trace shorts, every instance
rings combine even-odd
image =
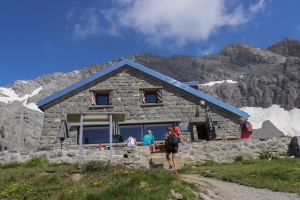
[[[240,139],[241,137],[241,139],[246,138],[251,138],[251,135],[249,131],[242,131]]]
[[[177,153],[178,152],[178,148],[176,147],[172,148],[167,148],[166,151],[168,153]]]

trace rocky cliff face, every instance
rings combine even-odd
[[[272,45],[265,50],[242,44],[230,44],[222,49],[219,54],[206,56],[201,58],[189,56],[174,56],[166,58],[149,54],[138,54],[130,56],[129,59],[182,82],[193,81],[199,81],[200,86],[200,90],[225,102],[237,107],[253,106],[266,108],[274,104],[279,104],[284,108],[289,110],[295,107],[300,109],[300,41],[285,38],[280,42]],[[43,113],[36,110],[36,105],[37,101],[44,98],[105,68],[120,61],[125,58],[119,58],[113,61],[105,63],[101,65],[95,64],[89,67],[80,70],[67,73],[57,73],[45,75],[32,80],[22,81],[16,81],[12,86],[0,87],[0,151],[5,149],[12,150],[27,150],[34,149],[40,136],[43,119]],[[221,81],[228,80],[221,84],[216,84],[209,86],[201,85],[214,81]]]
[[[230,44],[223,49],[216,55],[205,56],[202,58],[186,56],[174,56],[170,58],[164,58],[152,55],[140,54],[131,56],[130,59],[169,76],[180,81],[198,81],[201,85],[212,81],[231,80],[237,82],[236,84],[228,83],[220,84],[216,84],[212,86],[200,86],[200,90],[219,99],[237,107],[251,106],[267,108],[273,104],[279,104],[284,108],[289,110],[295,107],[300,108],[300,94],[299,90],[300,84],[300,56],[295,58],[296,52],[300,52],[300,42],[295,40],[285,39],[283,41],[275,44],[265,50],[242,44]]]

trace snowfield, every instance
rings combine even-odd
[[[36,89],[30,94],[20,95],[16,94],[14,90],[12,88],[8,88],[0,87],[0,102],[3,102],[9,104],[13,102],[14,101],[19,101],[26,107],[30,109],[36,110],[37,111],[42,112],[35,103],[33,103],[27,104],[27,102],[28,98],[34,96],[40,92],[43,88],[44,87],[40,87]],[[2,94],[4,95],[1,95]]]

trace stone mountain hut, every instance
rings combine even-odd
[[[170,128],[175,121],[181,129],[181,140],[185,142],[195,142],[208,139],[208,132],[206,128],[206,120],[205,113],[206,107],[210,107],[212,119],[217,137],[235,135],[239,135],[238,126],[238,120],[240,116],[248,119],[248,114],[238,109],[189,86],[162,74],[129,60],[124,60],[74,84],[43,99],[38,102],[38,106],[44,113],[44,120],[39,149],[46,150],[52,150],[56,148],[60,148],[61,143],[58,137],[61,119],[71,114],[94,114],[121,113],[125,114],[125,120],[119,123],[120,135],[113,138],[113,143],[124,144],[125,139],[131,136],[135,137],[139,143],[143,140],[143,136],[148,130],[152,130],[154,136],[156,141],[163,141],[167,126]],[[82,139],[83,147],[94,146],[98,144],[107,145],[109,142],[109,125],[85,125],[83,128],[83,135]],[[79,123],[73,122],[68,122],[69,136],[64,142],[63,148],[78,148],[79,144]]]

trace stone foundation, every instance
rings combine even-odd
[[[245,158],[258,158],[262,151],[269,151],[275,155],[286,154],[291,140],[291,138],[284,137],[282,138],[274,138],[263,141],[255,139],[243,139],[223,141],[204,141],[195,143],[187,142],[183,142],[179,144],[179,155],[182,159],[177,161],[188,164],[200,164],[210,160],[217,162],[232,162],[236,156],[242,156]],[[34,157],[46,157],[52,162],[61,162],[78,163],[78,150],[72,150],[59,149],[52,151],[24,152],[8,152],[4,151],[0,152],[0,163],[23,162]],[[113,147],[113,164],[121,164],[130,167],[147,168],[151,167],[149,163],[151,158],[160,155],[163,160],[165,154],[150,153],[149,147],[141,146],[135,147]],[[91,147],[83,150],[83,162],[98,160],[99,161],[109,162],[109,149],[105,148],[100,149],[95,147]]]

